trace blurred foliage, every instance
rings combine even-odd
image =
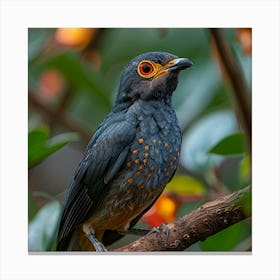
[[[199,180],[191,176],[185,175],[181,175],[177,174],[167,185],[165,190],[170,190],[174,191],[178,194],[182,195],[183,196],[190,196],[195,195],[202,196],[206,194],[206,188],[204,184]]]
[[[164,51],[191,59],[194,63],[192,68],[181,73],[179,83],[173,98],[174,105],[183,133],[182,151],[179,171],[168,185],[165,191],[148,213],[143,217],[142,222],[152,227],[161,223],[170,221],[193,210],[206,201],[213,199],[230,191],[234,191],[250,183],[251,177],[250,157],[243,143],[243,136],[232,103],[232,91],[208,29],[193,29],[175,28],[171,29],[153,28],[142,28],[138,29],[126,28],[102,29],[80,28],[31,28],[28,33],[28,61],[29,115],[28,162],[32,172],[36,172],[36,166],[43,161],[47,162],[48,156],[59,150],[67,144],[77,140],[77,134],[81,135],[79,150],[83,150],[89,138],[112,107],[122,71],[127,63],[138,54],[151,51]],[[61,210],[61,202],[47,199],[43,202],[36,197],[33,190],[29,189],[29,203],[28,207],[29,225],[29,251],[46,251],[54,249],[57,227]],[[237,246],[251,235],[250,223],[241,222],[191,247],[187,250],[222,251],[234,250]],[[251,88],[251,29],[223,29],[224,34],[230,45],[246,79],[249,88]],[[57,195],[58,191],[49,186],[51,195]],[[59,171],[52,176],[59,176]],[[248,247],[242,250],[252,250]]]
[[[230,156],[237,155],[242,155],[246,153],[244,134],[240,133],[235,133],[224,138],[218,143],[209,150],[209,153],[213,153],[215,154],[227,156],[232,155]]]
[[[49,138],[50,131],[47,127],[41,126],[29,131],[28,136],[28,163],[29,169],[39,163],[47,157],[58,150],[62,148],[62,147],[70,142],[78,140],[78,135],[75,133],[65,133]]]
[[[239,171],[240,185],[244,186],[249,184],[251,179],[251,160],[249,155],[246,155],[240,162],[239,167]]]
[[[29,225],[28,236],[28,245],[29,251],[50,251],[55,243],[56,236],[58,228],[58,221],[61,214],[62,208],[61,204],[57,201],[52,201],[44,206],[40,209],[32,220]]]
[[[36,206],[36,204],[31,194],[29,192],[28,197],[28,220],[31,221],[34,217],[36,214],[36,213],[38,210]]]
[[[209,237],[204,241],[203,242],[199,242],[200,247],[205,251],[231,251],[235,249],[236,245],[243,241],[243,240],[249,236],[250,236],[250,229],[247,225],[246,221],[242,221],[214,235]]]
[[[200,117],[184,134],[182,146],[182,154],[181,161],[183,166],[196,172],[205,172],[209,168],[210,168],[214,165],[218,165],[224,160],[222,156],[208,154],[208,151],[219,141],[225,137],[229,134],[234,132],[237,130],[237,126],[234,114],[231,109],[218,110],[210,113],[205,116]]]

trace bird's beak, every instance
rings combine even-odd
[[[178,59],[171,60],[164,68],[169,71],[178,71],[191,67],[193,64],[189,59],[185,58],[176,58]]]
[[[154,78],[158,78],[160,76],[164,76],[168,74],[173,71],[179,71],[183,70],[192,66],[193,64],[189,59],[185,58],[177,58],[173,60],[172,60],[165,65],[154,77]]]

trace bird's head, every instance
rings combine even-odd
[[[162,99],[160,100],[170,99],[172,92],[176,89],[178,81],[178,75],[180,71],[191,66],[192,62],[186,58],[179,58],[175,55],[163,52],[148,52],[150,53],[141,54],[130,61],[123,72],[120,83],[118,94],[116,100],[116,105],[125,102],[133,102],[139,99],[147,100]]]

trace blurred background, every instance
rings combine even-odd
[[[178,87],[173,96],[173,102],[183,133],[182,152],[179,169],[172,181],[150,211],[144,215],[137,227],[145,228],[157,226],[165,222],[170,222],[180,216],[185,215],[205,202],[247,186],[251,182],[250,169],[250,158],[236,107],[233,101],[233,90],[216,46],[209,29],[170,29],[154,28],[146,29],[124,28],[101,29],[97,28],[30,28],[28,32],[28,170],[29,179],[28,186],[29,251],[47,251],[54,250],[56,233],[66,189],[91,136],[112,107],[118,89],[121,73],[128,62],[139,54],[151,51],[163,51],[191,59],[194,64],[188,71],[184,71],[180,74]],[[247,220],[236,224],[221,232],[191,246],[187,251],[251,251],[251,223]],[[251,62],[252,38],[251,29],[245,28],[222,29],[222,34],[230,47],[245,79],[250,95],[251,91]],[[128,235],[113,246],[117,247],[126,244],[135,238]]]

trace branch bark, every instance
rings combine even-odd
[[[163,227],[160,228],[159,232],[152,232],[125,246],[117,249],[115,251],[123,252],[140,251],[181,251],[187,248],[196,242],[205,240],[208,237],[230,226],[251,216],[251,208],[250,204],[251,198],[251,187],[247,187],[243,189],[217,199],[206,203],[199,208],[173,222],[166,225],[169,232],[168,239]]]

